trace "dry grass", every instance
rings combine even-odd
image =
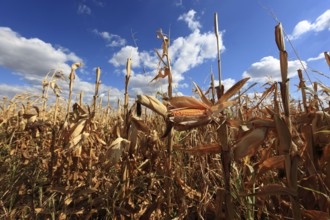
[[[171,97],[171,85],[163,102],[152,96],[140,95],[134,105],[128,107],[128,86],[132,59],[128,58],[125,88],[124,111],[111,109],[109,95],[106,108],[96,104],[100,82],[100,68],[96,72],[96,80],[92,111],[82,100],[82,92],[79,103],[70,104],[75,70],[82,64],[73,64],[69,84],[70,95],[65,109],[61,103],[60,90],[55,81],[61,76],[58,72],[44,80],[41,96],[16,96],[11,100],[4,98],[0,113],[0,219],[195,219],[329,219],[330,205],[330,117],[329,106],[322,106],[315,92],[319,89],[315,86],[313,94],[309,94],[301,70],[299,73],[303,104],[290,100],[287,75],[287,57],[280,26],[276,27],[276,41],[280,51],[282,78],[278,92],[278,83],[269,83],[261,97],[252,99],[240,91],[249,79],[242,79],[215,100],[214,83],[211,99],[195,84],[200,99],[189,97]],[[156,78],[170,76],[170,61],[167,51],[169,41],[163,33],[158,33],[163,41],[163,51],[161,55],[157,52],[162,65]],[[48,88],[52,88],[57,102],[47,106]],[[329,94],[330,88],[320,84],[323,93]],[[144,107],[154,112],[147,114]],[[273,101],[267,104],[266,99]]]

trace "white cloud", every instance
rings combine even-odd
[[[126,46],[121,48],[118,52],[113,55],[109,62],[110,63],[116,67],[125,66],[126,66],[127,58],[131,57],[132,59],[132,68],[148,68],[153,70],[156,69],[158,60],[154,52],[141,51],[141,52],[138,51],[138,47],[128,46]]]
[[[131,77],[129,85],[132,90],[133,91],[132,96],[134,96],[138,94],[149,94],[155,95],[156,92],[167,92],[167,88],[168,84],[167,83],[167,79],[162,79],[155,82],[150,83],[153,78],[154,78],[154,74],[152,73],[146,73],[144,74],[135,74],[135,75]]]
[[[233,86],[236,82],[236,80],[231,78],[226,78],[228,79],[221,80],[221,82],[224,87],[225,91],[226,91]],[[219,80],[214,80],[214,82],[215,86],[219,86]]]
[[[193,31],[197,30],[201,28],[201,26],[200,22],[195,20],[195,17],[196,11],[195,11],[191,9],[191,10],[184,14],[180,16],[179,16],[178,20],[180,20],[185,21],[188,25],[189,29],[191,29]]]
[[[77,14],[85,14],[90,15],[91,13],[91,8],[84,4],[79,4],[77,12],[79,13]]]
[[[315,61],[319,60],[324,59],[324,53],[320,53],[317,57],[313,57],[306,60],[309,62],[311,61]]]
[[[277,81],[281,80],[280,61],[277,59],[271,56],[266,56],[268,57],[264,57],[259,61],[254,63],[250,66],[248,70],[244,71],[243,76],[243,78],[247,77],[251,77],[250,81],[256,81],[265,82],[269,80],[273,80]],[[288,61],[288,78],[291,78],[297,75],[297,70],[302,68],[301,64],[299,60],[295,60],[293,61]],[[306,64],[303,60],[302,62],[306,69]]]
[[[4,84],[0,84],[0,92],[1,96],[5,96],[11,99],[12,98],[16,95],[19,94],[41,94],[41,83],[39,89],[37,86],[23,85],[14,85]]]
[[[297,39],[302,35],[305,33],[313,31],[314,32],[318,32],[326,30],[330,30],[330,9],[321,14],[314,22],[312,22],[305,20],[298,22],[299,23],[295,26],[293,31],[291,35],[289,35],[289,39],[293,40]]]
[[[37,38],[26,38],[20,35],[9,28],[5,27],[0,27],[0,66],[7,68],[27,82],[29,84],[19,85],[0,84],[0,95],[10,98],[17,94],[24,94],[28,93],[34,95],[41,95],[41,82],[51,69],[62,70],[66,77],[67,77],[70,72],[71,68],[69,64],[83,61],[76,55],[67,49],[61,48],[55,48],[50,44],[43,41]],[[74,94],[79,94],[82,87],[85,94],[84,101],[90,103],[94,94],[95,88],[94,83],[90,83],[82,80],[79,76],[80,68],[79,68],[74,82],[73,91]],[[111,101],[115,102],[119,98],[123,98],[123,92],[115,88],[107,86],[102,84],[100,88],[99,94],[106,93],[110,88],[111,96]],[[62,81],[58,81],[58,83],[63,89],[62,97],[68,97],[68,82]],[[54,97],[50,89],[49,96],[51,102]]]
[[[137,47],[128,46],[124,46],[126,47],[122,47],[117,53],[115,53],[109,61],[109,63],[110,63],[116,67],[125,66],[126,66],[127,59],[131,57],[132,59],[132,67],[135,68],[140,67],[140,58],[139,54],[138,49]]]
[[[182,74],[197,66],[201,64],[207,60],[216,58],[217,54],[216,45],[216,38],[212,32],[202,33],[195,31],[186,37],[180,37],[174,40],[172,44],[169,49],[169,53],[171,57],[173,66],[173,74],[180,79]],[[222,41],[222,33],[220,33],[220,47],[224,50],[225,48]]]
[[[194,20],[195,11],[191,10],[180,19],[186,19],[189,26],[190,23],[192,31],[189,35],[174,39],[169,48],[169,53],[171,60],[174,93],[178,88],[182,88],[182,82],[184,79],[184,74],[193,68],[205,62],[205,61],[215,59],[217,56],[216,38],[213,32],[209,32],[201,33],[199,29],[200,27],[199,22]],[[120,68],[125,67],[127,59],[132,54],[132,68],[136,69],[144,67],[148,68],[149,72],[142,74],[139,70],[133,71],[139,74],[132,74],[130,88],[137,93],[154,94],[155,91],[160,91],[167,92],[167,80],[160,80],[156,82],[149,83],[157,74],[157,70],[158,58],[154,51],[138,51],[138,47],[126,46],[121,48],[118,52],[113,55],[109,62],[116,67]],[[222,34],[220,31],[220,43],[221,51],[224,51],[225,48],[222,41]],[[161,53],[160,49],[157,50]]]
[[[11,70],[21,76],[25,79],[35,81],[35,80],[40,82],[42,79],[50,69],[58,69],[63,70],[64,73],[69,73],[71,68],[67,63],[71,63],[82,61],[78,56],[66,49],[60,48],[55,48],[49,43],[47,43],[37,38],[26,38],[21,36],[17,33],[7,27],[0,27],[0,65]]]
[[[93,33],[99,36],[107,42],[107,46],[110,47],[117,47],[124,46],[126,44],[126,40],[118,35],[112,34],[108,32],[104,31],[105,32],[101,32],[94,28]]]

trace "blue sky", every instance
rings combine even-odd
[[[191,95],[192,81],[197,82],[205,91],[209,85],[211,65],[217,78],[217,52],[213,24],[214,12],[218,13],[219,20],[223,81],[227,88],[242,78],[248,76],[260,85],[267,80],[279,80],[280,74],[279,70],[278,51],[274,38],[274,28],[277,23],[274,17],[281,21],[285,30],[300,58],[300,62],[287,41],[286,46],[289,56],[289,73],[292,93],[296,92],[297,77],[296,70],[302,68],[301,62],[305,65],[312,81],[320,81],[328,85],[330,80],[310,70],[317,70],[329,76],[330,72],[322,52],[330,50],[330,0],[317,1],[313,0],[298,1],[270,0],[225,0],[221,1],[207,0],[171,0],[167,1],[153,0],[123,0],[119,1],[107,0],[60,0],[56,1],[38,0],[3,0],[0,4],[0,71],[1,75],[0,88],[0,95],[11,97],[18,93],[41,94],[41,81],[51,69],[63,70],[65,75],[69,75],[71,63],[82,62],[84,67],[78,69],[74,87],[76,93],[84,91],[88,100],[94,93],[95,68],[100,66],[102,85],[100,93],[105,95],[109,88],[112,102],[123,96],[124,78],[126,59],[132,54],[133,75],[130,80],[130,96],[134,98],[138,94],[154,94],[158,91],[163,92],[167,90],[166,80],[149,83],[157,73],[157,58],[153,48],[161,49],[161,41],[156,38],[156,31],[161,28],[165,34],[169,34],[171,41],[169,52],[172,59],[174,86],[174,93],[178,95]],[[60,82],[63,89],[63,97],[67,96],[68,82]]]

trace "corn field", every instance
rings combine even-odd
[[[162,51],[155,51],[159,59],[158,72],[154,79],[168,78],[168,92],[160,99],[155,96],[139,95],[134,103],[129,102],[129,82],[131,71],[132,57],[127,58],[124,103],[116,109],[109,104],[103,105],[98,96],[99,91],[101,70],[96,68],[95,93],[91,104],[84,103],[82,92],[78,103],[73,101],[73,88],[76,71],[82,64],[75,62],[69,75],[69,96],[64,104],[58,83],[65,75],[60,72],[49,73],[42,83],[43,89],[40,94],[29,96],[18,94],[10,100],[4,96],[0,112],[0,219],[310,219],[325,220],[330,218],[330,108],[327,102],[320,99],[319,95],[330,97],[330,88],[318,82],[305,81],[306,70],[297,70],[300,81],[301,101],[290,98],[290,82],[288,78],[288,63],[281,23],[275,27],[275,40],[279,50],[282,80],[278,82],[269,82],[264,85],[262,95],[253,97],[249,93],[254,84],[249,85],[249,78],[244,78],[226,91],[221,84],[216,87],[212,75],[209,95],[194,83],[196,96],[173,96],[172,91],[171,59],[168,50],[170,39],[160,31],[158,37],[162,43]],[[221,56],[218,48],[218,72],[221,83]],[[50,93],[55,93],[55,103],[47,102]],[[325,52],[325,58],[330,68],[330,55]],[[215,33],[217,36],[217,16],[215,16]]]

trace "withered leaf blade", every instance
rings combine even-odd
[[[249,194],[245,194],[244,196],[260,196],[277,195],[287,195],[296,196],[297,194],[298,193],[294,190],[287,187],[285,187],[279,184],[269,184],[260,188],[260,189],[258,192]]]
[[[270,158],[267,159],[259,165],[258,171],[258,175],[261,175],[269,170],[279,168],[284,168],[285,155],[281,155],[277,156],[274,156]]]
[[[134,124],[137,129],[137,130],[141,131],[145,133],[149,133],[149,128],[144,122],[144,121],[135,117],[132,117],[131,120]]]
[[[157,79],[161,78],[165,78],[166,77],[165,74],[162,73],[162,69],[161,68],[158,72],[158,73],[150,82],[150,83],[157,80]]]
[[[211,105],[212,107],[212,102],[207,98],[206,97],[203,92],[198,85],[194,82],[193,81],[194,86],[195,86],[198,93],[201,99],[206,105],[210,107]]]
[[[237,161],[248,155],[254,155],[257,151],[260,145],[263,141],[265,138],[267,133],[267,129],[265,128],[258,128],[254,130],[245,135],[237,144],[233,151],[234,153],[234,157],[235,161]]]
[[[159,53],[157,49],[154,49],[158,57],[162,63],[166,66],[167,66],[166,62],[164,61],[162,57]]]
[[[252,120],[247,123],[250,126],[256,128],[261,127],[265,127],[274,128],[275,126],[274,120],[269,118],[256,118]]]
[[[275,125],[279,140],[279,144],[278,148],[279,154],[285,154],[289,153],[290,148],[291,144],[291,135],[289,129],[287,125],[281,117],[277,114],[275,114],[274,117]]]
[[[208,144],[202,144],[192,148],[188,149],[182,148],[181,146],[175,145],[174,146],[173,145],[174,149],[186,152],[186,153],[190,153],[194,155],[212,154],[219,153],[220,153],[221,149],[221,146],[217,143],[212,143]]]
[[[219,112],[219,113],[223,111],[224,109],[237,103],[237,101],[233,100],[231,101],[225,101],[217,104],[211,107],[213,113],[214,112]]]
[[[276,84],[276,82],[274,83],[268,88],[267,88],[265,92],[264,91],[259,101],[254,108],[258,107],[267,96],[271,94],[271,92],[273,92],[275,88]]]
[[[220,99],[219,98],[218,103],[221,103],[227,100],[237,93],[239,92],[239,91],[245,84],[250,78],[251,77],[246,77],[248,78],[245,78],[241,80],[231,87],[226,93],[222,95]]]

